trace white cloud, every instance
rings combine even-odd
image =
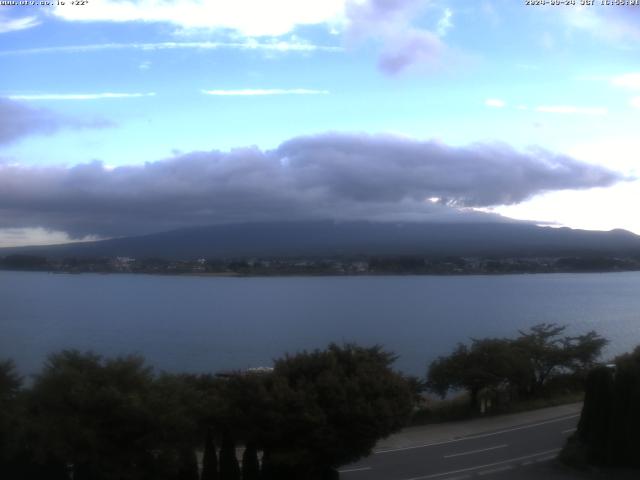
[[[621,48],[633,48],[636,43],[640,38],[640,25],[637,20],[638,10],[637,5],[618,5],[613,8],[578,7],[564,10],[563,18],[570,27],[587,32],[595,37],[603,39]]]
[[[492,99],[494,98],[485,100],[485,105],[489,107],[496,108],[502,108],[506,106],[506,104],[503,100],[497,99]]]
[[[143,61],[138,65],[138,69],[142,71],[146,71],[146,70],[150,69],[152,62],[150,61]]]
[[[537,65],[525,63],[516,63],[515,66],[516,68],[524,70],[534,70],[532,71],[540,70],[540,67]]]
[[[100,240],[102,238],[91,235],[80,238],[71,238],[66,232],[51,230],[40,227],[30,227],[28,228],[0,228],[0,248],[7,247],[33,246],[40,245],[49,245]]]
[[[630,214],[632,206],[640,203],[640,180],[621,182],[608,188],[598,188],[580,191],[549,192],[518,205],[494,207],[493,212],[513,218],[530,220],[534,218],[575,228],[598,230],[609,230],[615,228],[624,228],[640,234],[640,217]],[[571,146],[563,153],[594,165],[605,165],[632,178],[640,176],[640,163],[638,155],[640,148],[640,139],[631,133],[626,136],[622,134],[612,137],[587,139],[582,143]]]
[[[640,96],[636,96],[638,97],[633,97],[630,102],[631,106],[640,109]]]
[[[636,90],[640,90],[640,72],[635,72],[616,76],[611,79],[611,84],[618,87]]]
[[[98,2],[91,2],[81,8],[67,6],[56,6],[53,11],[54,15],[67,21],[162,22],[173,24],[183,28],[192,29],[204,28],[236,31],[245,36],[279,36],[290,32],[299,25],[329,24],[340,21],[344,14],[346,0],[233,0],[210,0],[206,1],[196,0],[102,0]]]
[[[182,49],[209,50],[226,49],[251,50],[283,52],[308,52],[317,51],[338,52],[344,50],[340,47],[316,45],[307,43],[299,40],[293,41],[281,41],[259,42],[253,39],[241,42],[212,42],[208,41],[192,42],[166,42],[144,43],[111,43],[47,47],[24,49],[0,51],[0,56],[66,53],[85,53],[114,50],[139,50],[148,51]]]
[[[279,95],[325,95],[331,93],[326,90],[300,89],[238,89],[236,90],[202,90],[202,93],[209,95],[220,96],[256,96]]]
[[[567,149],[566,153],[574,158],[586,161],[593,164],[600,164],[635,177],[640,174],[640,158],[637,156],[640,151],[640,139],[631,132],[627,134],[622,133],[612,137],[586,138],[578,144],[573,145]]]
[[[143,93],[115,93],[108,92],[104,93],[77,94],[38,94],[10,95],[6,97],[12,100],[35,101],[46,100],[88,100],[105,99],[128,98],[148,97],[157,95],[153,92]]]
[[[444,37],[447,33],[453,26],[451,19],[453,15],[452,9],[446,8],[445,9],[442,16],[438,22],[436,28],[436,32],[440,37]]]
[[[37,26],[41,23],[35,16],[26,17],[11,19],[7,19],[0,15],[0,33],[5,33],[27,29]]]
[[[397,74],[415,65],[423,65],[429,67],[440,66],[443,55],[452,53],[441,39],[453,25],[451,21],[453,10],[437,8],[434,2],[419,0],[352,0],[347,2],[345,31],[348,41],[355,43],[371,42],[382,48],[378,63],[381,70],[389,74]],[[430,24],[428,28],[424,27],[425,23]]]
[[[567,105],[554,105],[552,106],[539,106],[534,109],[538,112],[550,113],[567,114],[597,115],[605,115],[609,112],[606,108],[600,107],[579,107]]]
[[[556,42],[554,36],[548,32],[544,32],[540,37],[540,43],[545,49],[550,50],[554,49],[556,45]]]
[[[544,194],[518,205],[492,207],[492,212],[514,219],[525,220],[538,219],[540,223],[561,225],[573,228],[607,231],[618,228],[623,228],[640,234],[640,222],[637,217],[629,214],[629,206],[636,205],[640,202],[640,182],[635,181],[617,185],[607,188],[598,188],[586,191],[575,191],[551,192]]]

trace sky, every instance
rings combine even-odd
[[[545,225],[604,230],[622,228],[640,234],[640,217],[634,213],[640,199],[640,5],[581,5],[527,5],[525,0],[479,0],[90,0],[83,2],[3,2],[0,13],[0,246],[55,243],[143,234],[187,226],[249,221],[315,219],[394,221],[491,221],[526,220]]]

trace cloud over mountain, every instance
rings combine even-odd
[[[447,48],[442,39],[453,25],[451,20],[452,12],[449,8],[441,8],[434,2],[426,2],[419,0],[375,0],[357,1],[353,0],[346,3],[347,31],[346,36],[353,41],[373,40],[381,45],[378,63],[379,69],[388,74],[398,74],[414,64],[434,65],[438,63],[441,56],[446,52]],[[440,16],[431,29],[418,25],[416,20],[422,16],[427,9],[433,15],[434,11]]]
[[[28,135],[39,134],[50,134],[62,128],[99,128],[112,125],[104,120],[84,120],[67,117],[46,109],[32,107],[23,103],[9,99],[0,97],[0,145],[10,143]]]
[[[99,162],[67,167],[35,167],[0,165],[0,228],[42,227],[67,232],[76,237],[85,235],[114,236],[151,232],[192,225],[269,220],[338,219],[457,221],[475,217],[465,208],[515,204],[545,191],[609,186],[626,178],[613,171],[543,150],[520,152],[504,144],[476,144],[465,147],[452,147],[433,141],[422,141],[383,135],[326,133],[322,135],[293,138],[273,150],[264,151],[254,147],[226,151],[197,152],[138,166],[107,168]]]

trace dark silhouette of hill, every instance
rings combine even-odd
[[[544,227],[521,223],[408,223],[307,221],[300,222],[249,223],[196,227],[148,235],[74,244],[0,249],[0,255],[15,253],[27,253],[52,257],[106,257],[125,256],[137,258],[157,257],[171,259],[250,257],[303,257],[364,255],[489,256],[517,256],[521,257],[583,255],[640,255],[640,237],[623,229],[606,232]]]

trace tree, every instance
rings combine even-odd
[[[140,357],[127,357],[105,360],[94,354],[75,351],[64,351],[49,357],[41,374],[36,377],[31,394],[33,421],[37,428],[38,443],[41,457],[50,457],[56,461],[74,464],[75,478],[107,479],[116,478],[130,478],[138,473],[138,469],[155,445],[156,424],[154,416],[149,407],[149,395],[153,379],[151,371]]]
[[[633,352],[617,357],[615,361],[615,368],[611,422],[611,439],[610,462],[614,465],[634,467],[640,467],[640,412],[638,407],[640,403],[640,345]]]
[[[530,396],[539,394],[550,378],[562,374],[570,374],[583,379],[589,367],[594,365],[607,341],[593,331],[574,337],[561,335],[567,327],[553,324],[543,323],[520,332],[520,336],[515,339],[501,339],[497,338],[473,339],[470,345],[459,344],[450,355],[439,357],[430,364],[427,374],[427,386],[429,390],[443,397],[451,390],[464,389],[469,393],[471,405],[475,407],[480,390],[485,389],[494,390],[499,389],[506,390],[511,394]]]
[[[211,430],[207,429],[205,440],[203,458],[201,477],[201,480],[218,480],[218,462],[215,443]]]
[[[640,467],[640,413],[638,407],[640,403],[640,345],[631,353],[617,357],[613,366],[599,366],[592,369],[587,376],[586,389],[583,408],[576,434],[570,438],[562,456],[567,462],[586,461],[587,463],[622,467]]]
[[[178,466],[176,480],[199,480],[197,458],[194,450],[188,447],[184,446],[179,449],[178,462]]]
[[[17,372],[14,362],[11,360],[0,361],[0,403],[3,407],[15,399],[22,385],[22,379]]]
[[[514,343],[529,364],[529,381],[528,390],[531,395],[536,395],[552,375],[562,371],[575,372],[585,374],[587,369],[594,365],[607,341],[592,330],[584,335],[574,337],[568,336],[560,336],[566,331],[566,326],[549,323],[542,323],[532,327],[527,331],[520,331],[520,337],[516,339]]]
[[[16,370],[15,365],[11,360],[0,361],[0,471],[6,472],[14,466],[14,460],[19,452],[18,446],[19,440],[21,434],[20,430],[22,426],[22,414],[18,402],[18,398],[22,384],[22,379],[18,374]]]
[[[246,446],[243,454],[242,463],[242,480],[260,480],[260,470],[257,452],[257,448],[255,442],[248,442]]]
[[[546,381],[551,374],[557,369],[568,364],[569,358],[563,347],[563,341],[560,335],[565,331],[566,327],[550,323],[541,323],[530,328],[529,331],[520,331],[520,336],[515,342],[517,347],[525,357],[529,363],[530,377],[529,390],[532,394],[538,391]]]
[[[270,398],[270,404],[263,417],[255,420],[262,425],[261,443],[269,454],[268,461],[276,479],[305,478],[310,480],[322,477],[328,471],[368,455],[378,440],[403,427],[411,414],[413,405],[412,389],[402,376],[391,369],[395,356],[379,347],[365,348],[350,344],[342,346],[331,344],[326,350],[300,353],[292,356],[288,355],[276,361],[273,375],[264,378]]]
[[[235,442],[230,432],[227,428],[223,435],[220,456],[220,480],[240,480],[240,470],[236,454]]]
[[[566,337],[563,341],[563,346],[567,352],[568,360],[568,367],[575,372],[580,373],[585,373],[596,365],[604,347],[605,347],[609,341],[599,335],[594,331],[590,331],[585,334],[574,337]]]
[[[577,429],[577,434],[581,442],[589,446],[586,454],[592,463],[605,463],[609,452],[610,434],[613,397],[613,373],[611,369],[601,366],[591,370],[587,376],[584,403],[582,412]]]
[[[427,375],[427,385],[429,389],[443,397],[452,389],[464,389],[468,391],[471,406],[476,407],[479,392],[484,389],[496,389],[501,386],[508,385],[518,385],[526,375],[522,361],[510,340],[502,339],[473,339],[470,348],[463,344],[459,344],[451,355],[440,357],[431,363]]]

